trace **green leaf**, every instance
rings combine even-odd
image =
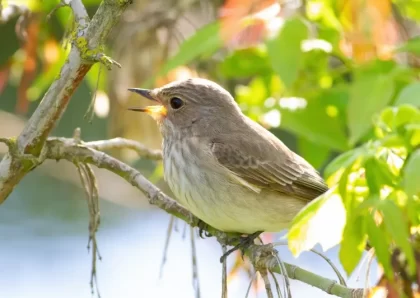
[[[385,107],[387,108],[383,109],[378,118],[375,124],[379,127],[388,131],[389,130],[393,130],[395,127],[395,117],[396,111],[395,107]]]
[[[16,33],[15,29],[16,19],[19,17],[18,16],[5,23],[0,23],[0,36],[2,36],[4,41],[1,45],[0,60],[0,67],[3,67],[11,57],[20,47],[19,40]],[[4,40],[7,39],[7,42]]]
[[[417,197],[411,197],[409,198],[408,198],[406,207],[408,218],[412,226],[415,226],[420,225],[420,199]]]
[[[420,193],[420,150],[416,150],[410,155],[404,167],[403,182],[404,189],[409,197]]]
[[[220,35],[220,26],[219,22],[213,22],[201,28],[195,32],[196,33],[183,42],[179,48],[178,52],[165,63],[158,75],[164,75],[175,68],[189,63],[194,59],[204,54],[210,54],[214,52],[222,46],[222,41]]]
[[[306,159],[312,166],[318,169],[323,166],[327,158],[329,157],[330,151],[328,148],[317,143],[306,140],[308,139],[303,138],[299,138],[298,143],[298,147],[300,155]]]
[[[383,185],[394,186],[396,177],[394,175],[391,171],[388,165],[384,160],[376,158],[377,157],[373,157],[368,159],[365,163],[365,168],[366,172],[365,173],[367,182],[369,189],[371,195],[378,194],[380,191]]]
[[[358,141],[372,128],[373,122],[373,116],[384,108],[391,101],[394,91],[394,82],[391,75],[373,74],[363,74],[358,76],[352,86],[351,95],[351,99],[348,106],[348,123],[350,134],[350,140],[351,144],[355,144]]]
[[[365,152],[364,147],[360,147],[352,150],[347,151],[344,153],[335,158],[334,160],[330,162],[324,171],[324,177],[327,178],[341,169],[350,167],[355,163],[357,159],[361,157],[364,153]]]
[[[379,262],[382,266],[387,277],[392,280],[393,278],[393,273],[390,262],[391,256],[389,250],[389,244],[387,236],[383,228],[383,226],[379,227],[376,224],[373,217],[373,210],[372,214],[368,214],[365,218],[366,224],[367,225],[368,239],[371,246],[375,248],[375,253]]]
[[[338,192],[340,195],[346,210],[352,210],[350,209],[354,200],[353,199],[353,195],[350,194],[348,190],[349,179],[349,175],[353,172],[351,167],[346,167],[342,173],[341,173],[339,182],[338,183]]]
[[[228,78],[235,78],[248,77],[257,75],[266,74],[272,72],[271,64],[268,58],[266,50],[263,48],[248,48],[246,49],[241,49],[234,52],[230,55],[224,59],[224,60],[220,65],[220,70],[223,75]]]
[[[417,0],[397,0],[392,2],[397,5],[399,11],[404,12],[404,17],[407,18],[413,19],[419,21],[420,19],[420,2]]]
[[[287,235],[289,248],[294,256],[298,256],[301,252],[312,249],[318,243],[326,250],[338,244],[341,240],[342,235],[346,220],[346,213],[340,196],[332,189],[311,202],[302,209],[294,219]]]
[[[297,18],[290,19],[285,22],[277,37],[266,42],[270,60],[274,70],[279,76],[286,87],[290,88],[297,78],[302,65],[302,59],[303,53],[301,49],[301,43],[303,40],[308,38],[308,29],[302,20]]]
[[[420,82],[415,82],[405,87],[399,94],[395,102],[395,105],[410,104],[411,104],[418,107],[420,106]]]
[[[312,142],[317,143],[322,146],[340,151],[344,151],[348,149],[347,140],[344,132],[339,125],[337,120],[329,117],[325,114],[325,110],[319,105],[308,105],[308,107],[302,110],[292,111],[285,109],[280,109],[281,113],[281,128],[303,137]],[[324,119],[321,121],[318,119]]]
[[[235,90],[236,96],[236,101],[240,104],[245,104],[252,107],[262,107],[264,100],[266,100],[268,96],[267,93],[267,89],[264,81],[262,77],[256,77],[246,86],[238,85]]]
[[[420,123],[420,113],[418,109],[411,105],[405,104],[400,106],[399,106],[396,112],[395,119],[395,127],[398,128],[406,124],[411,123]]]
[[[346,225],[343,232],[342,242],[341,242],[339,255],[341,263],[347,274],[350,275],[354,270],[358,264],[362,256],[364,249],[366,245],[366,234],[364,230],[364,216],[358,216],[354,218],[352,217],[347,220]]]
[[[378,208],[383,214],[384,223],[386,229],[391,236],[393,240],[396,244],[402,251],[407,259],[409,272],[411,276],[415,273],[416,267],[413,250],[409,241],[408,225],[403,214],[397,205],[391,200],[387,199],[379,201]]]
[[[281,128],[296,134],[305,138],[309,141],[316,143],[322,146],[340,151],[344,151],[348,149],[347,138],[344,129],[341,124],[339,117],[332,117],[327,114],[327,106],[329,105],[317,97],[308,102],[306,108],[297,109],[293,110],[288,108],[281,108]]]
[[[409,136],[409,138],[408,136],[409,142],[412,147],[418,147],[416,146],[420,145],[420,124],[407,124],[406,127],[405,127]]]
[[[51,66],[46,72],[40,74],[36,78],[32,83],[30,87],[27,91],[28,101],[34,101],[40,98],[41,96],[47,89],[52,83],[60,73],[60,71],[65,62],[66,57],[67,53],[60,48],[59,55],[59,59],[54,63]]]

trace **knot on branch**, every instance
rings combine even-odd
[[[13,164],[14,163],[18,162],[22,164],[25,169],[31,170],[41,164],[46,160],[47,156],[47,149],[44,145],[39,156],[35,156],[31,154],[22,153],[19,149],[15,138],[0,138],[0,142],[6,144],[9,150],[8,152],[10,156]]]
[[[278,251],[274,248],[273,244],[269,244],[261,245],[253,244],[255,245],[250,245],[249,250],[250,251],[249,256],[253,265],[257,271],[270,270],[278,265],[276,257]]]

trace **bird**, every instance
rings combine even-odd
[[[253,242],[262,232],[279,232],[290,227],[292,220],[308,203],[326,192],[329,188],[317,170],[302,157],[287,147],[284,143],[268,130],[245,115],[230,93],[217,83],[203,78],[190,78],[174,81],[155,89],[128,88],[128,90],[152,101],[156,104],[145,107],[133,107],[128,110],[147,113],[155,119],[163,138],[162,147],[164,178],[174,195],[177,202],[187,209],[205,225],[209,225],[221,231],[247,235],[241,244]]]

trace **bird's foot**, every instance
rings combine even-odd
[[[259,237],[259,236],[262,232],[263,231],[258,231],[254,233],[246,236],[247,237],[241,237],[239,244],[238,244],[221,256],[220,261],[222,264],[227,258],[230,254],[239,249],[241,252],[242,260],[245,253],[245,251],[250,245],[254,244],[254,240]]]
[[[199,220],[197,225],[199,229],[199,234],[200,238],[204,239],[203,234],[204,232],[204,236],[207,237],[211,237],[212,235],[208,232],[208,228],[209,226],[204,221],[200,220]]]

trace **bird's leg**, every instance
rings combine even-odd
[[[203,221],[199,219],[197,226],[198,226],[199,230],[199,234],[200,238],[204,239],[203,235],[203,231],[205,236],[205,237],[209,237],[213,236],[207,231],[208,227],[208,224],[207,224]]]
[[[242,258],[243,258],[245,251],[250,245],[254,244],[254,240],[259,237],[259,236],[262,232],[263,231],[258,231],[245,237],[241,237],[239,244],[238,244],[221,256],[220,261],[222,264],[226,258],[232,253],[237,250],[240,249],[242,254]]]

